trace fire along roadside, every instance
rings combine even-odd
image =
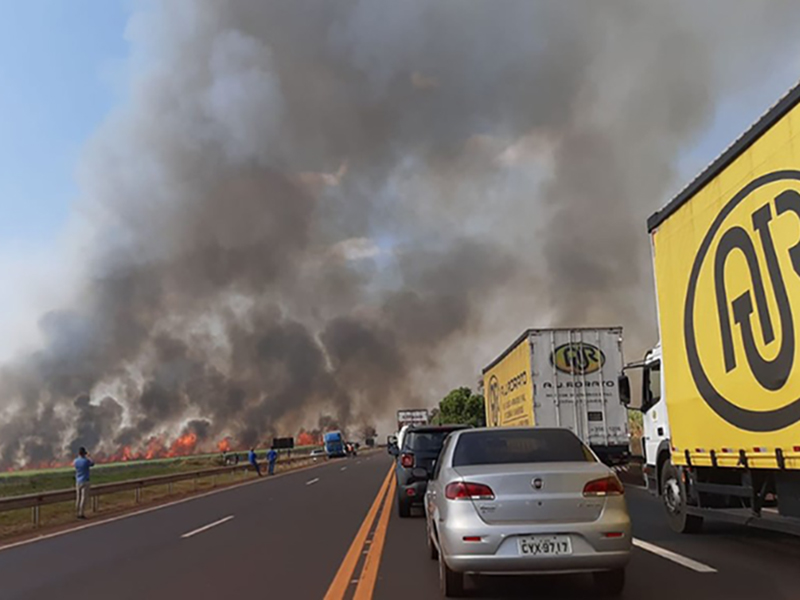
[[[0,552],[21,546],[56,537],[140,515],[209,496],[257,483],[264,483],[288,475],[323,466],[327,462],[320,462],[289,469],[281,472],[269,478],[256,478],[249,480],[229,483],[210,491],[194,493],[191,492],[186,496],[179,499],[158,504],[150,507],[137,510],[133,507],[105,518],[99,518],[90,522],[73,525],[54,525],[53,530],[48,533],[31,533],[23,538],[0,546]]]

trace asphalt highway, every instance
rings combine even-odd
[[[0,550],[0,599],[203,599],[208,598],[377,599],[439,598],[437,565],[426,554],[424,518],[399,519],[394,504],[390,457],[383,452],[327,462],[313,468],[261,480],[103,523],[88,522],[83,528]],[[624,599],[683,600],[749,599],[794,600],[800,597],[800,538],[720,524],[709,524],[701,535],[683,536],[672,533],[665,524],[658,501],[642,490],[629,485],[627,495],[637,545],[628,569]],[[476,598],[586,599],[595,597],[589,576],[467,578],[467,595]]]

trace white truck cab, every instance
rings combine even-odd
[[[670,428],[665,398],[663,393],[664,387],[663,372],[661,368],[662,351],[660,343],[646,353],[643,360],[626,366],[625,371],[633,369],[642,369],[641,405],[639,409],[643,416],[643,426],[642,447],[644,462],[643,471],[648,489],[658,495],[662,468],[670,456]],[[623,375],[625,382],[621,384],[627,390],[625,394],[630,395],[630,385],[627,381],[627,376]]]
[[[647,352],[642,364],[642,402],[641,411],[643,415],[643,428],[642,447],[644,455],[644,472],[648,489],[657,494],[662,466],[670,457],[670,428],[664,392],[663,372],[661,368],[662,360],[661,343]]]

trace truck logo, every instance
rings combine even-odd
[[[492,375],[489,380],[488,393],[489,415],[490,425],[495,427],[499,425],[500,403],[500,387],[498,379],[496,375]]]
[[[551,353],[550,360],[551,364],[559,371],[573,375],[586,375],[597,371],[602,368],[605,362],[605,357],[603,352],[595,346],[584,342],[575,342],[559,346]]]
[[[769,173],[755,179],[743,188],[722,208],[703,239],[692,266],[684,308],[684,336],[689,367],[698,391],[705,401],[719,416],[738,428],[756,432],[773,431],[785,428],[800,420],[800,398],[783,397],[798,386],[788,385],[795,359],[797,329],[792,310],[800,301],[800,245],[797,233],[800,213],[800,182],[800,171],[785,170]],[[755,410],[740,403],[753,400],[744,396],[754,396],[778,406],[770,410]],[[746,281],[748,286],[732,285],[733,281]],[[732,398],[741,398],[738,404]]]

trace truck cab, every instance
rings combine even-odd
[[[648,488],[651,492],[658,494],[662,468],[670,456],[670,428],[666,404],[663,391],[664,387],[661,344],[660,343],[645,354],[644,360],[640,364],[642,371],[641,407],[643,425],[642,448],[644,456],[644,466],[643,470]]]
[[[346,449],[344,439],[342,434],[340,431],[326,432],[323,438],[325,452],[329,458],[340,457],[346,456]]]

